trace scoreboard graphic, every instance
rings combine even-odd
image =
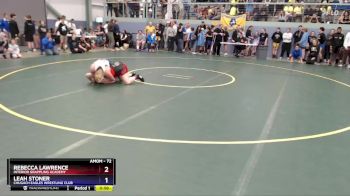
[[[112,158],[87,158],[85,159],[7,159],[7,183],[12,191],[113,191],[113,188],[116,184],[116,166],[115,164],[116,160]]]

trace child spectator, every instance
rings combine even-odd
[[[41,40],[41,48],[42,46],[41,50],[44,51],[47,56],[56,55],[58,55],[59,54],[56,47],[55,46],[55,41],[52,37],[51,33],[49,32],[48,32],[45,37]]]
[[[259,36],[259,45],[262,46],[267,46],[268,42],[268,35],[265,28],[264,28],[262,29],[261,30]]]
[[[143,35],[143,32],[140,30],[139,30],[137,35],[136,36],[136,50],[139,51],[143,50],[146,42],[146,38],[144,33]]]
[[[292,53],[289,58],[290,58],[290,62],[293,63],[295,60],[299,62],[299,63],[303,63],[302,58],[302,50],[299,46],[299,44],[296,44],[296,45],[293,50]]]
[[[30,15],[27,15],[25,18],[24,30],[25,40],[27,43],[27,44],[29,51],[36,51],[36,49],[34,47],[34,39],[35,29],[35,25]]]
[[[272,58],[277,58],[277,53],[280,46],[281,41],[283,36],[281,32],[280,27],[278,27],[276,31],[273,34],[271,38],[273,42],[272,47]]]
[[[66,48],[67,39],[67,35],[69,31],[66,20],[65,21],[65,16],[62,16],[60,19],[60,23],[58,25],[56,32],[58,32],[60,36],[60,47],[64,52]]]
[[[92,48],[90,43],[88,43],[84,34],[80,37],[80,38],[78,46],[81,53],[89,52]]]
[[[9,29],[11,37],[12,38],[18,38],[19,32],[18,24],[17,24],[16,20],[16,16],[13,12],[10,16],[11,18],[9,22]]]
[[[78,53],[82,53],[82,52],[79,47],[79,41],[77,37],[76,38],[76,34],[73,34],[71,38],[68,41],[69,48],[70,50],[73,54]]]
[[[319,46],[318,42],[316,38],[314,38],[314,40],[313,38],[309,47],[309,53],[306,60],[306,64],[315,64],[315,63],[317,60],[319,53]]]
[[[16,39],[11,39],[11,42],[10,42],[8,50],[10,55],[10,58],[20,58],[23,56],[20,54],[20,50],[18,45],[17,44]]]
[[[156,35],[154,31],[152,32],[150,32],[147,37],[148,51],[149,52],[155,52],[156,44]]]
[[[129,38],[128,34],[129,35],[125,29],[120,35],[121,42],[122,48],[121,46],[121,50],[125,50],[129,48]]]
[[[41,47],[40,45],[41,50],[41,54],[42,54],[46,51],[44,51],[42,45],[42,41],[46,36],[46,35],[48,32],[48,30],[46,26],[44,21],[42,20],[38,23],[40,23],[38,27],[38,31],[41,43]]]
[[[8,40],[7,36],[4,32],[0,32],[0,54],[2,54],[3,58],[6,59],[7,59],[7,51],[9,46],[8,44]]]

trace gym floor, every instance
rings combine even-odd
[[[350,103],[350,70],[318,65],[303,65],[277,61],[267,61],[228,57],[196,56],[164,52],[150,54],[130,52],[106,52],[0,61],[0,132],[0,172],[0,195],[23,195],[23,192],[10,192],[6,184],[6,158],[70,158],[111,157],[117,159],[117,185],[113,193],[81,192],[28,192],[24,195],[211,195],[277,195],[350,195],[350,133]],[[127,63],[130,69],[144,76],[146,83],[137,83],[128,86],[120,84],[108,85],[91,85],[84,76],[92,62],[98,58],[112,58]]]

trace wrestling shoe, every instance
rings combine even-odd
[[[143,77],[140,75],[136,75],[136,79],[142,81],[140,82],[144,82],[145,81]]]
[[[136,76],[136,73],[132,72],[131,73],[130,77],[132,77]]]

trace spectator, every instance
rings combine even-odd
[[[223,40],[224,33],[223,32],[222,26],[220,23],[217,28],[215,28],[213,33],[214,37],[214,42],[212,54],[215,55],[220,56],[221,43]]]
[[[272,47],[272,58],[277,58],[277,53],[280,46],[280,44],[282,40],[282,36],[283,36],[281,32],[280,28],[279,26],[273,34],[271,38],[273,42]]]
[[[300,42],[302,35],[303,37],[303,30],[302,30],[303,28],[301,24],[298,28],[299,29],[295,32],[294,32],[293,37],[294,43],[294,47],[298,42],[299,44],[299,40]]]
[[[113,16],[112,10],[113,12],[113,3],[111,3],[107,1],[107,18],[109,16],[109,12],[111,17]]]
[[[244,37],[242,32],[238,32],[236,41],[237,45],[235,45],[234,49],[234,53],[237,58],[238,58],[240,53],[244,50],[245,50],[246,46],[246,45],[248,42],[246,38]]]
[[[347,65],[347,68],[350,69],[350,32],[348,32],[345,37],[344,44],[343,43],[344,48],[344,52],[342,61],[345,66]]]
[[[191,32],[189,36],[190,42],[189,50],[191,51],[193,48],[195,53],[195,47],[197,38],[193,27],[191,27]]]
[[[145,31],[147,37],[148,35],[149,34],[156,31],[156,29],[152,22],[149,22],[147,26],[146,26],[144,31]]]
[[[278,22],[286,22],[287,18],[287,16],[286,16],[284,11],[280,11],[277,17],[278,18]]]
[[[206,39],[205,34],[205,29],[202,27],[200,27],[199,30],[197,42],[197,50],[199,53],[200,54],[204,53],[205,49],[204,50],[205,46]]]
[[[299,43],[300,47],[302,51],[302,59],[305,60],[305,57],[307,56],[306,52],[307,54],[307,49],[309,46],[309,42],[308,44],[309,38],[309,33],[307,28],[303,28],[303,35],[300,40]]]
[[[332,52],[330,64],[332,65],[333,63],[338,64],[338,67],[342,67],[343,66],[341,60],[342,60],[341,55],[341,48],[343,47],[344,41],[344,34],[342,34],[342,28],[340,27],[338,27],[336,33],[334,33],[331,39],[331,48]]]
[[[205,48],[207,54],[209,55],[211,50],[211,48],[213,41],[213,33],[211,27],[208,26],[207,29],[205,36],[206,37]]]
[[[161,12],[162,18],[165,18],[165,16],[167,12],[167,8],[168,0],[160,0],[161,8]]]
[[[313,31],[312,31],[309,36],[308,40],[308,44],[311,45],[312,43],[313,39],[317,39],[316,33]]]
[[[184,11],[183,16],[183,20],[187,19],[188,21],[190,18],[190,8],[189,1],[191,0],[182,0],[183,6],[183,13]]]
[[[69,31],[66,20],[65,21],[65,16],[62,16],[60,19],[60,23],[58,25],[56,31],[58,35],[59,33],[60,39],[60,48],[64,51],[65,51],[67,46],[66,47],[67,43],[67,35],[69,32]]]
[[[150,32],[147,36],[147,42],[148,48],[148,52],[155,52],[156,46],[156,36],[155,32]]]
[[[69,33],[72,33],[70,34],[75,33],[76,33],[77,28],[76,27],[75,22],[74,24],[74,19],[71,19],[67,24],[68,29]]]
[[[349,11],[345,10],[347,11],[344,11],[341,15],[338,20],[339,24],[350,24],[350,20]]]
[[[41,46],[42,51],[44,51],[47,56],[56,55],[58,55],[59,54],[57,48],[55,46],[55,41],[56,40],[52,39],[52,36],[50,32],[48,32],[45,37],[41,40]]]
[[[0,31],[7,32],[9,32],[10,31],[9,26],[8,16],[5,12],[2,19],[0,19]]]
[[[318,42],[316,38],[313,38],[310,45],[309,49],[309,53],[306,59],[306,63],[309,64],[315,64],[315,63],[317,60],[319,53],[319,46]]]
[[[105,43],[105,32],[103,28],[102,23],[98,25],[97,26],[94,32],[94,33],[96,36],[96,46],[99,47],[103,47]]]
[[[128,49],[129,47],[129,43],[130,37],[129,39],[129,34],[125,29],[121,34],[120,36],[121,40],[121,47],[122,45],[121,49],[124,50]]]
[[[25,40],[27,43],[27,44],[29,51],[36,51],[36,49],[34,47],[34,37],[33,37],[35,33],[35,25],[30,15],[27,15],[25,18],[24,30]]]
[[[184,31],[182,23],[180,23],[177,29],[176,39],[177,41],[177,51],[178,53],[182,53],[183,51],[183,43],[184,45],[183,39],[184,35]]]
[[[294,21],[297,22],[302,22],[302,18],[303,16],[302,14],[303,10],[303,6],[297,5],[295,6],[293,12],[294,10]]]
[[[229,34],[228,29],[227,31],[227,26],[224,26],[222,30],[223,34],[224,34],[223,38],[223,42],[228,42]],[[224,48],[224,56],[227,56],[228,54],[228,46],[227,44],[223,44]]]
[[[331,65],[330,60],[332,52],[331,47],[331,42],[334,32],[335,34],[335,29],[331,29],[331,31],[327,34],[326,39],[326,43],[325,50],[324,55],[325,53],[324,57],[325,61],[330,65]]]
[[[111,19],[108,24],[107,28],[108,34],[109,45],[108,45],[112,52],[113,50],[114,52],[115,43],[113,30],[114,26],[114,19]]]
[[[282,48],[280,58],[281,60],[284,56],[284,53],[288,54],[287,55],[288,58],[290,53],[291,48],[291,44],[293,35],[291,32],[291,28],[289,28],[288,27],[287,32],[283,33],[282,39],[283,38],[282,44]]]
[[[19,30],[18,25],[16,21],[16,16],[13,12],[10,16],[11,18],[9,22],[9,31],[12,39],[13,38],[18,38],[19,34]]]
[[[160,38],[158,45],[159,48],[162,49],[163,49],[165,44],[164,35],[165,27],[162,22],[163,21],[159,21],[158,26],[157,33],[156,33]]]
[[[71,53],[75,54],[76,53],[82,53],[82,52],[79,47],[79,41],[77,37],[76,38],[76,34],[72,34],[72,36],[69,40],[68,42],[69,48],[71,52]]]
[[[169,25],[169,27],[167,29],[167,34],[166,32],[168,39],[168,51],[173,51],[174,49],[174,45],[175,41],[176,31],[172,26],[172,21]]]
[[[45,51],[43,50],[42,41],[46,36],[46,35],[48,32],[48,30],[46,26],[44,21],[42,20],[40,21],[39,22],[38,31],[40,40],[40,44],[41,54],[44,54]]]
[[[92,48],[91,43],[88,42],[85,35],[83,34],[80,38],[78,48],[79,46],[79,48],[82,53],[89,52]]]
[[[303,63],[302,58],[302,51],[300,47],[299,48],[299,44],[296,44],[293,50],[291,55],[290,56],[290,62],[293,63],[296,59],[299,63]]]
[[[191,36],[192,32],[190,24],[187,22],[184,28],[185,28],[184,35],[184,39],[185,51],[189,52],[190,50],[191,52],[190,48]]]
[[[318,16],[315,14],[313,14],[310,19],[310,23],[319,23]]]
[[[261,29],[259,36],[259,45],[262,46],[269,46],[267,45],[268,43],[268,35],[265,28]]]
[[[16,39],[11,39],[11,42],[10,42],[8,50],[10,55],[10,58],[21,58],[22,56],[20,52],[20,49],[18,45],[17,44]]]
[[[7,58],[8,47],[9,47],[7,35],[5,33],[0,31],[0,54],[2,54],[2,56],[4,59],[8,59]]]
[[[143,34],[142,30],[139,30],[137,35],[136,36],[136,50],[139,51],[143,50],[146,42],[146,38],[145,34]]]
[[[114,42],[115,48],[118,51],[121,46],[120,33],[120,29],[118,23],[118,21],[116,20],[114,20],[113,29],[114,38],[115,44]]]
[[[326,37],[325,32],[324,34],[325,29],[324,27],[320,27],[318,36],[317,40],[318,39],[320,51],[319,49],[319,63],[323,62],[325,49],[326,45]]]

